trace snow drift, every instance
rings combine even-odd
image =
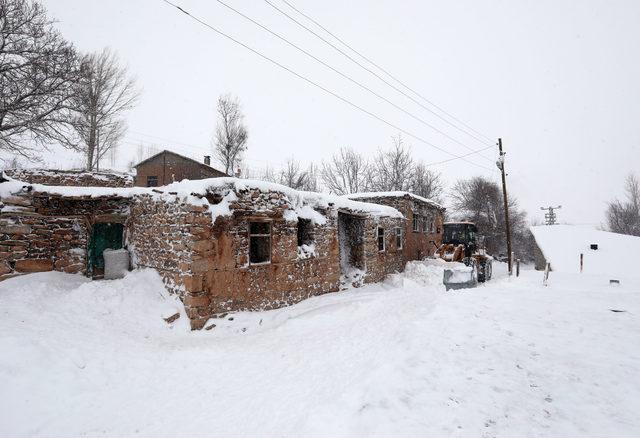
[[[605,275],[623,278],[640,276],[640,270],[638,266],[638,258],[640,254],[640,237],[636,237],[597,230],[589,226],[565,225],[554,225],[552,226],[533,226],[531,230],[539,247],[547,261],[551,263],[552,270],[556,272],[576,273],[580,272],[580,254],[584,254],[584,264],[583,273],[588,274]],[[598,250],[590,250],[590,244],[598,244]]]

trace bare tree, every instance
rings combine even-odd
[[[30,160],[37,158],[36,153],[51,143],[64,137],[67,126],[64,114],[73,95],[73,87],[78,77],[78,65],[76,51],[52,26],[53,21],[46,17],[46,11],[40,3],[26,0],[0,0],[0,150],[20,155]]]
[[[242,154],[247,148],[248,133],[244,123],[244,119],[238,99],[228,94],[219,97],[217,105],[218,121],[215,134],[214,142],[214,155],[225,168],[225,173],[229,174],[234,172],[241,160]]]
[[[3,161],[2,166],[2,170],[19,169],[21,169],[23,166],[21,161],[17,155],[13,155],[10,159],[6,160]]]
[[[303,190],[308,184],[309,175],[300,165],[300,163],[291,158],[287,162],[284,168],[280,171],[278,183],[299,190]]]
[[[617,233],[638,236],[640,236],[640,183],[633,173],[627,176],[625,183],[626,201],[622,202],[618,200],[614,200],[608,204],[606,215],[608,227],[610,231]]]
[[[326,188],[331,192],[339,195],[343,195],[367,191],[369,188],[368,183],[369,177],[368,173],[369,165],[365,158],[350,148],[342,147],[338,153],[333,155],[330,161],[326,163],[322,162],[321,178]]]
[[[279,180],[278,176],[274,170],[270,166],[266,166],[262,171],[259,177],[261,180],[271,182],[278,182]]]
[[[320,192],[319,177],[318,166],[312,163],[308,167],[305,172],[307,176],[304,184],[299,188],[302,190],[312,192]]]
[[[409,191],[419,196],[439,202],[441,202],[444,191],[444,185],[441,174],[428,168],[422,163],[415,164],[409,185]]]
[[[454,219],[471,221],[476,224],[481,234],[485,236],[487,249],[491,254],[496,255],[501,253],[506,254],[504,207],[501,189],[498,184],[482,177],[474,177],[470,179],[457,181],[450,194],[454,213]],[[517,199],[509,197],[508,204],[513,245],[513,249],[522,260],[529,260],[533,258],[532,237],[527,225],[526,212],[519,209]]]
[[[386,151],[379,151],[374,159],[370,173],[370,181],[371,189],[377,191],[408,191],[410,188],[410,182],[413,176],[414,170],[414,165],[410,150],[411,149],[405,146],[401,134],[396,137],[392,137],[393,144],[390,150]]]
[[[139,95],[133,79],[128,77],[126,68],[120,66],[116,55],[107,48],[100,52],[86,55],[82,58],[81,77],[77,84],[74,96],[72,101],[74,109],[72,120],[73,134],[66,139],[66,144],[83,153],[86,162],[85,166],[87,170],[99,170],[100,162],[109,153],[114,154],[116,147],[126,131],[126,122],[122,117],[123,113],[134,105]]]

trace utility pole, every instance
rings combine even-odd
[[[501,137],[498,140],[499,154],[499,158],[495,165],[501,170],[503,192],[506,232],[507,247],[508,269],[509,275],[512,275],[512,257],[511,234],[509,217],[508,202],[506,183],[505,171],[504,164],[504,155],[507,153],[503,152]]]
[[[545,213],[546,225],[552,225],[556,224],[556,218],[557,218],[556,214],[553,210],[560,209],[561,209],[562,205],[558,205],[560,206],[554,207],[550,206],[545,208],[546,207],[541,207],[541,210],[546,211],[549,213]]]

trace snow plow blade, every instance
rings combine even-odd
[[[444,270],[443,279],[443,283],[447,290],[453,290],[476,287],[478,282],[476,270],[472,267],[462,265],[462,266]]]

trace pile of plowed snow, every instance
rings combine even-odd
[[[554,272],[580,273],[580,254],[583,254],[583,273],[588,274],[605,275],[624,278],[640,276],[640,270],[638,266],[638,255],[640,255],[640,237],[631,236],[597,230],[590,226],[580,225],[555,225],[551,226],[533,226],[531,230],[539,247]],[[598,244],[598,250],[590,250],[590,244]]]

